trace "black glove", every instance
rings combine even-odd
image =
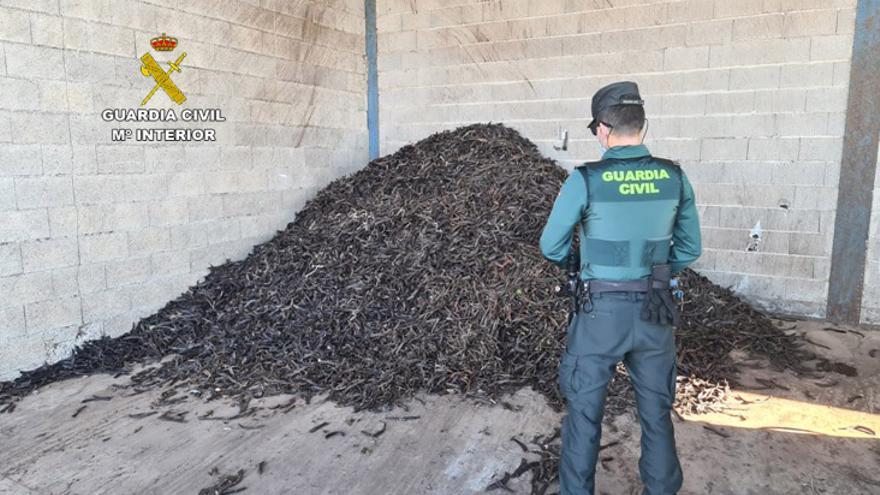
[[[653,266],[651,274],[648,280],[649,288],[646,293],[640,316],[642,320],[665,325],[671,324],[677,327],[680,323],[680,317],[675,303],[670,290],[668,287],[671,276],[671,269],[669,264]],[[654,288],[655,282],[660,282],[661,288]]]

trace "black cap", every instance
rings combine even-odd
[[[588,127],[589,127],[594,135],[596,134],[597,119],[597,115],[609,107],[617,105],[644,105],[644,100],[640,97],[637,83],[629,81],[623,81],[607,85],[599,89],[593,96],[591,106],[591,115],[593,118]]]

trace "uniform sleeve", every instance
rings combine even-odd
[[[565,261],[571,246],[574,229],[584,213],[587,205],[587,193],[585,184],[580,172],[574,170],[563,184],[554,204],[540,239],[540,247],[543,257],[560,267],[565,268]]]
[[[700,227],[694,192],[690,183],[682,170],[682,194],[673,229],[673,243],[670,260],[673,274],[679,273],[696,260],[701,254],[701,236]]]

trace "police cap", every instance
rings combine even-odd
[[[640,97],[637,83],[629,81],[622,81],[610,84],[601,88],[594,94],[591,104],[591,115],[593,119],[588,126],[593,134],[596,135],[598,122],[597,117],[601,112],[609,107],[617,105],[644,105],[644,100]]]

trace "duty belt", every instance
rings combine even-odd
[[[593,279],[593,280],[584,281],[584,286],[587,287],[590,293],[611,292],[616,291],[647,292],[649,289],[649,279],[617,281]],[[664,281],[654,281],[650,288],[660,289],[669,288],[669,283]]]

